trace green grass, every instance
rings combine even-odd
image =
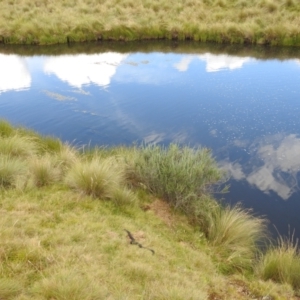
[[[290,284],[294,288],[300,290],[300,256],[298,248],[298,243],[294,243],[293,240],[287,240],[281,237],[278,241],[278,246],[270,248],[267,252],[262,258],[261,263],[259,267],[259,272],[262,278],[265,280],[271,279],[277,282],[286,283]]]
[[[176,144],[172,144],[167,148],[156,146],[148,146],[135,149],[135,155],[127,172],[129,178],[133,183],[143,185],[151,192],[163,198],[176,208],[188,211],[191,205],[192,199],[197,198],[209,193],[211,186],[221,180],[222,174],[212,157],[208,149],[194,149],[187,147],[180,147]]]
[[[254,271],[257,267],[257,242],[261,239],[265,221],[253,217],[239,207],[223,207],[210,196],[211,184],[222,177],[207,149],[191,149],[174,145],[168,148],[156,147],[128,148],[122,147],[79,150],[20,128],[13,128],[0,122],[0,132],[5,132],[4,137],[34,139],[35,148],[25,160],[22,151],[11,156],[0,152],[0,175],[3,183],[0,187],[0,298],[21,300],[38,299],[82,299],[87,300],[108,299],[260,299],[266,295],[274,299],[296,299],[295,294],[298,288],[294,281],[279,280],[279,275],[268,277]],[[124,229],[129,230],[140,244],[155,251],[155,255],[146,249],[131,244]],[[176,206],[176,201],[193,194],[191,205]],[[161,171],[165,175],[158,180],[146,181],[148,176]],[[45,138],[48,145],[60,145],[45,150]],[[184,190],[184,180],[193,182]],[[169,173],[170,185],[164,178]],[[143,172],[136,166],[142,163]],[[177,175],[179,186],[175,184]],[[180,173],[179,165],[184,169]],[[190,173],[197,177],[192,179]],[[148,166],[151,173],[146,172]]]
[[[31,183],[33,186],[40,187],[44,186],[49,185],[61,179],[59,166],[57,165],[56,164],[55,157],[53,158],[48,155],[46,155],[42,157],[38,157],[34,158],[29,161],[29,171]]]
[[[121,167],[117,168],[116,165],[116,161],[113,159],[106,159],[102,161],[96,158],[89,161],[80,161],[76,162],[73,166],[71,166],[66,176],[65,181],[68,186],[78,191],[91,196],[99,198],[111,198],[113,192],[121,186],[124,180],[124,172]]]
[[[207,232],[207,237],[211,245],[215,247],[217,255],[220,259],[223,268],[225,272],[231,272],[234,270],[250,270],[254,268],[256,256],[260,253],[259,246],[266,238],[267,234],[265,220],[253,217],[249,211],[243,210],[240,206],[230,207],[222,207],[215,205],[216,206],[207,212],[208,220],[206,228]]]
[[[176,209],[185,213],[191,223],[195,226],[199,226],[201,230],[205,235],[208,241],[215,249],[223,269],[226,272],[250,270],[254,266],[253,262],[258,252],[258,245],[266,236],[266,230],[264,220],[252,217],[250,213],[238,207],[224,207],[215,201],[210,195],[213,190],[213,186],[218,184],[222,180],[224,176],[213,159],[209,150],[204,148],[193,149],[188,147],[180,147],[176,144],[172,144],[166,148],[158,146],[150,146],[135,148],[135,157],[129,161],[127,172],[128,179],[136,185],[146,188],[151,193],[163,199]]]
[[[18,158],[15,158],[5,155],[0,154],[0,186],[5,187],[11,187],[15,186],[18,179],[19,178],[25,176],[26,172],[26,164],[22,160]]]
[[[101,40],[118,40],[122,41],[148,39],[161,39],[192,40],[206,42],[211,41],[221,43],[256,44],[262,44],[296,46],[300,45],[299,22],[300,2],[295,0],[253,0],[249,1],[241,0],[213,0],[209,1],[195,0],[165,0],[161,1],[151,0],[107,0],[99,1],[95,0],[35,1],[24,0],[18,1],[2,0],[0,16],[0,39],[3,43],[24,44],[45,44],[64,43]]]

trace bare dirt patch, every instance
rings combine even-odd
[[[174,216],[172,213],[171,207],[165,202],[163,200],[157,199],[150,204],[144,207],[144,210],[149,210],[153,211],[155,215],[156,215],[167,225],[171,227],[174,224],[175,220]]]

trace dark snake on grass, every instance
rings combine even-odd
[[[127,233],[128,236],[130,240],[130,244],[135,245],[136,245],[140,248],[141,248],[151,251],[154,256],[155,252],[153,249],[152,249],[145,247],[141,244],[137,242],[131,233],[131,232],[125,229],[124,229]]]

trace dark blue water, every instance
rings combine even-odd
[[[300,199],[299,195],[300,145],[300,60],[295,53],[282,56],[279,52],[267,57],[267,50],[244,51],[240,49],[234,53],[220,50],[216,52],[191,46],[182,50],[167,48],[160,50],[156,47],[147,46],[147,50],[140,49],[138,44],[131,49],[118,51],[100,46],[92,51],[83,48],[76,54],[32,54],[29,49],[23,54],[14,49],[0,49],[0,117],[16,125],[21,125],[34,129],[43,134],[50,134],[77,145],[87,144],[96,145],[130,145],[135,142],[157,143],[166,144],[174,142],[192,146],[202,145],[211,148],[221,167],[227,170],[230,177],[230,192],[222,197],[230,203],[242,202],[244,207],[253,208],[255,215],[265,215],[270,221],[270,229],[285,235],[295,230],[295,237],[300,237]]]

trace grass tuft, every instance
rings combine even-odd
[[[115,159],[109,159],[101,160],[96,158],[89,161],[78,161],[71,167],[66,176],[65,181],[68,186],[85,194],[90,195],[94,197],[101,198],[111,198],[114,190],[120,187],[124,180],[123,171],[118,169],[115,164]]]
[[[68,146],[67,144],[63,146],[60,151],[56,153],[56,157],[55,158],[57,162],[56,162],[63,173],[64,173],[74,164],[79,161],[79,156],[77,150],[69,145]]]
[[[135,196],[134,192],[124,187],[120,187],[112,191],[111,196],[110,196],[112,201],[118,206],[130,205],[134,205],[137,201],[136,194]]]
[[[63,144],[62,143],[59,139],[52,137],[47,136],[45,137],[40,138],[40,142],[42,150],[46,153],[48,152],[52,152],[56,153],[60,152],[63,148]]]
[[[41,157],[42,158],[37,157],[31,160],[29,165],[29,169],[31,177],[32,184],[37,187],[41,187],[49,185],[59,180],[60,178],[60,170],[55,166],[55,162],[53,158],[49,155],[48,155]]]
[[[278,241],[278,246],[270,248],[262,258],[259,268],[259,272],[261,276],[265,281],[270,279],[276,282],[284,283],[288,283],[295,289],[300,289],[300,256],[298,250],[298,243],[293,243],[293,241],[280,237]]]
[[[33,139],[30,137],[22,136],[18,135],[14,135],[12,136],[0,138],[0,154],[4,155],[8,155],[13,157],[24,157],[22,158],[30,157],[36,154],[37,150],[37,146]]]
[[[217,254],[222,260],[227,262],[222,267],[224,271],[231,272],[234,270],[241,270],[253,268],[255,258],[258,251],[259,243],[263,241],[266,237],[266,224],[264,219],[253,217],[249,211],[243,210],[240,206],[230,207],[222,207],[216,204],[213,208],[206,212],[206,217],[208,217],[208,223],[206,227],[207,238],[212,246],[216,247]]]
[[[6,121],[2,120],[0,120],[0,137],[6,137],[10,136],[14,132],[14,128]]]
[[[15,280],[8,278],[0,278],[0,299],[14,299],[17,295],[21,293],[22,289],[20,286],[19,282],[18,282]]]
[[[22,162],[20,159],[8,156],[0,156],[0,186],[5,187],[3,188],[13,187],[16,183],[18,177],[23,176],[25,175],[26,169],[26,165],[23,160]]]

